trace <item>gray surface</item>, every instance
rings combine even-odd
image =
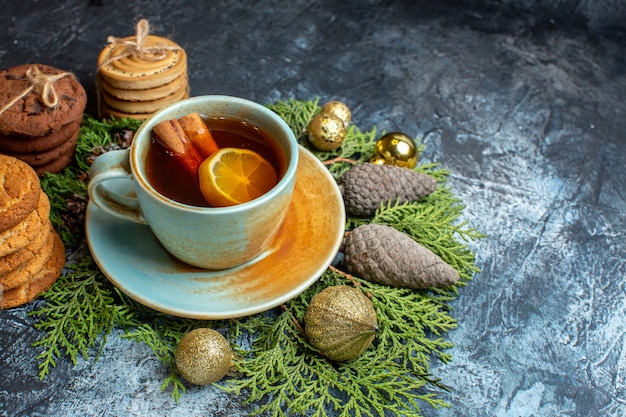
[[[108,35],[131,36],[136,18],[148,17],[157,34],[173,37],[189,54],[192,94],[232,94],[265,103],[289,99],[341,99],[353,109],[353,121],[363,129],[398,130],[424,138],[427,147],[422,159],[442,161],[451,171],[451,185],[467,206],[465,220],[490,236],[472,245],[482,271],[453,304],[460,327],[451,333],[453,363],[433,366],[433,373],[453,389],[441,395],[453,405],[450,409],[426,410],[427,416],[622,416],[626,414],[625,228],[626,222],[626,46],[624,1],[466,1],[464,7],[451,2],[370,1],[366,2],[303,1],[211,2],[201,7],[194,2],[74,1],[56,5],[51,2],[2,2],[3,23],[0,27],[0,68],[37,61],[75,72],[88,90],[93,113],[95,60]],[[238,400],[210,388],[192,388],[177,405],[158,388],[166,373],[147,348],[111,335],[99,361],[79,361],[75,367],[63,359],[44,382],[37,379],[36,349],[29,347],[39,336],[26,315],[32,306],[0,313],[0,415],[20,416],[67,415],[130,415],[207,416],[246,415]],[[519,8],[517,13],[507,11],[501,4]]]

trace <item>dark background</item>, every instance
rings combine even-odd
[[[454,346],[450,365],[433,364],[432,372],[452,389],[439,395],[451,403],[451,409],[423,410],[426,416],[578,416],[626,416],[626,302],[624,280],[626,273],[626,2],[621,0],[468,1],[268,1],[0,1],[0,69],[27,63],[43,63],[74,72],[89,93],[88,112],[95,115],[95,62],[109,35],[130,37],[139,18],[149,19],[153,33],[173,39],[188,52],[191,95],[230,94],[265,103],[293,99],[343,100],[352,110],[354,123],[365,131],[376,125],[380,131],[398,130],[423,139],[426,146],[422,161],[439,161],[451,171],[450,184],[467,205],[464,220],[489,236],[473,244],[481,270],[453,304],[459,327],[448,335]],[[34,304],[0,313],[0,416],[76,415],[123,416],[128,415],[209,416],[246,415],[238,399],[209,387],[190,389],[177,405],[159,387],[167,372],[146,347],[111,335],[99,360],[79,361],[75,367],[64,358],[44,381],[38,381],[35,342],[39,336],[27,314]]]

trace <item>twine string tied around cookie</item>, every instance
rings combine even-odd
[[[147,19],[140,19],[136,26],[136,34],[134,39],[130,39],[118,38],[110,35],[107,40],[109,44],[120,45],[125,47],[122,53],[111,58],[100,64],[99,69],[121,59],[129,57],[137,57],[149,61],[157,61],[165,58],[169,51],[173,51],[180,50],[180,47],[172,45],[158,45],[148,46],[145,42],[148,36],[150,28]]]
[[[37,94],[44,105],[49,108],[53,108],[57,106],[59,102],[58,95],[53,84],[60,79],[71,74],[70,72],[64,72],[52,75],[46,75],[36,66],[31,66],[26,72],[26,79],[28,82],[28,86],[19,94],[0,109],[0,114],[2,114],[20,100],[33,91]]]

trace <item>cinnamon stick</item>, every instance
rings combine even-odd
[[[153,131],[155,138],[183,167],[188,172],[195,176],[200,165],[204,159],[187,136],[180,123],[175,119],[171,119],[159,123],[153,127]]]
[[[206,158],[218,150],[219,148],[210,131],[201,116],[197,113],[190,113],[178,119],[186,135],[197,149],[203,158]]]

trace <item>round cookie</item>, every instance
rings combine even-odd
[[[172,104],[188,96],[186,87],[164,98],[155,100],[137,101],[127,101],[118,99],[104,92],[103,92],[102,97],[107,106],[120,112],[130,114],[135,114],[154,113],[154,112]]]
[[[128,47],[124,42],[136,42],[136,35],[120,39],[120,43],[110,43],[102,50],[98,58],[99,75],[113,87],[121,89],[131,89],[135,90],[150,89],[170,83],[187,71],[186,53],[179,45],[169,39],[152,35],[147,35],[144,41],[143,48],[170,48],[162,50],[162,56],[156,53],[152,55],[155,59],[148,60],[137,56],[128,56]]]
[[[188,84],[187,74],[185,73],[180,76],[170,83],[159,86],[149,89],[126,89],[114,87],[101,77],[99,77],[98,82],[101,89],[104,93],[121,100],[128,101],[149,101],[163,99],[175,93],[187,88]]]
[[[29,281],[18,287],[10,290],[5,290],[3,296],[0,296],[0,308],[13,308],[24,304],[34,300],[43,292],[49,289],[56,281],[61,274],[65,265],[66,260],[65,249],[62,241],[56,232],[53,232],[53,246],[51,254],[43,268]]]
[[[45,173],[50,173],[54,174],[61,171],[70,164],[71,164],[74,159],[75,153],[76,144],[69,150],[69,151],[62,155],[61,155],[55,160],[47,164],[37,166],[33,166],[33,168],[39,176]]]
[[[41,249],[36,253],[34,257],[25,264],[13,271],[0,277],[0,285],[2,285],[5,291],[19,287],[27,282],[34,276],[42,270],[52,253],[54,242],[54,234],[49,234],[47,240]]]
[[[6,153],[25,162],[33,167],[50,164],[51,163],[69,152],[71,152],[75,149],[78,132],[77,130],[75,135],[69,138],[62,144],[52,149],[46,151],[34,153]]]
[[[35,240],[36,234],[41,233],[49,222],[50,202],[48,197],[44,192],[40,192],[38,204],[35,209],[20,222],[14,226],[0,233],[0,257],[3,257],[26,247],[31,241]]]
[[[40,199],[40,194],[42,194],[39,178],[34,170],[26,163],[10,156],[0,155],[0,232],[10,229],[22,222],[37,206]]]
[[[131,118],[139,120],[145,120],[151,117],[154,113],[136,113],[134,114],[130,113],[126,113],[118,111],[107,106],[103,101],[100,106],[100,116],[103,118],[107,118],[112,116],[118,118]]]
[[[53,82],[53,87],[58,97],[58,106],[51,108],[47,107],[42,101],[40,97],[32,91],[0,114],[0,135],[14,135],[32,137],[39,137],[58,130],[62,126],[74,120],[81,119],[86,105],[87,97],[85,90],[75,77],[69,74]],[[49,66],[41,64],[28,64],[14,67],[0,72],[0,105],[3,106],[21,94],[32,85],[27,76],[27,71],[32,67],[37,67],[46,77],[65,73],[65,71]]]
[[[7,154],[20,154],[44,152],[56,148],[66,142],[68,138],[77,137],[80,130],[82,119],[78,119],[62,125],[59,130],[51,132],[45,135],[37,137],[31,137],[11,135],[0,135],[0,152]]]
[[[100,104],[100,117],[105,118],[113,116],[119,118],[131,118],[139,120],[145,120],[151,117],[155,112],[141,113],[129,113],[118,110],[111,107],[106,104],[103,99]],[[189,98],[189,89],[187,89],[182,99]]]
[[[52,225],[47,226],[41,233],[36,234],[35,239],[29,243],[26,247],[0,258],[0,278],[24,266],[39,253],[40,253],[52,230]]]

